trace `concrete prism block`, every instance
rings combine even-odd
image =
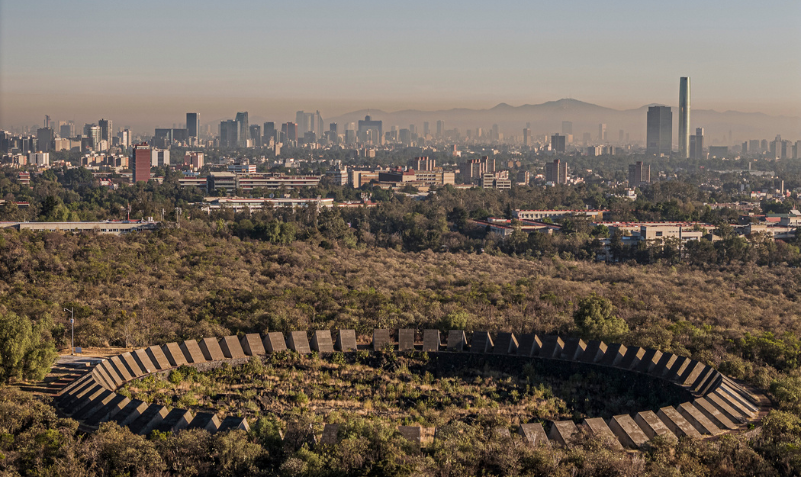
[[[399,342],[398,349],[400,352],[415,351],[415,330],[411,329],[399,329],[398,334]]]
[[[546,335],[542,337],[542,346],[538,356],[541,358],[547,358],[551,359],[560,357],[564,347],[564,341],[557,335]]]
[[[497,335],[495,341],[495,345],[493,349],[493,354],[506,355],[517,355],[518,341],[514,333],[508,333],[502,332]]]
[[[717,372],[713,367],[709,366],[705,366],[703,370],[693,382],[688,385],[692,391],[697,392],[704,387],[707,383]]]
[[[609,422],[609,426],[612,431],[624,446],[629,448],[636,449],[647,443],[649,439],[643,431],[629,415],[625,414],[612,417]]]
[[[126,426],[141,416],[142,413],[148,408],[148,404],[140,400],[131,400],[121,409],[112,416],[111,416],[109,420],[113,421],[122,426]]]
[[[178,344],[174,342],[168,343],[162,346],[162,351],[172,367],[177,367],[188,364],[183,352]]]
[[[543,427],[540,423],[528,423],[520,425],[519,432],[530,445],[535,447],[542,446],[550,447],[551,446]]]
[[[578,338],[566,338],[564,346],[561,355],[559,359],[570,361],[579,361],[588,346],[584,341]]]
[[[734,407],[723,399],[715,392],[706,395],[705,398],[721,412],[733,422],[742,424],[747,422],[749,416]]]
[[[136,419],[128,425],[130,431],[135,434],[148,435],[153,429],[157,425],[162,422],[164,418],[168,415],[169,411],[166,407],[160,405],[152,404]]]
[[[195,415],[191,422],[188,425],[186,429],[203,429],[211,433],[216,433],[220,426],[220,420],[215,414],[211,413],[202,412]]]
[[[644,411],[635,415],[634,420],[648,438],[653,439],[657,436],[666,436],[675,439],[675,435],[661,419],[652,411]]]
[[[111,379],[115,387],[115,388],[121,386],[125,382],[123,379],[113,366],[109,360],[105,360],[99,364],[97,368],[102,368]]]
[[[160,347],[156,346],[151,346],[146,349],[147,354],[150,358],[153,363],[157,366],[158,370],[165,370],[171,368],[171,364],[165,355]]]
[[[107,360],[113,367],[117,373],[123,380],[125,382],[132,380],[134,377],[122,360],[119,356],[113,356]]]
[[[153,427],[153,430],[157,430],[161,432],[176,432],[187,428],[193,419],[193,415],[190,411],[183,409],[172,409],[163,419],[163,420]]]
[[[61,410],[68,414],[71,414],[86,403],[90,396],[96,395],[104,390],[109,391],[105,387],[98,384],[91,384],[93,385],[86,386],[76,393],[70,396],[66,401],[61,403]]]
[[[640,361],[645,354],[646,350],[645,348],[637,347],[628,348],[624,357],[617,366],[622,369],[630,370],[634,368],[639,365]]]
[[[692,425],[674,408],[669,406],[660,409],[657,413],[657,415],[664,424],[678,437],[687,436],[700,439],[702,437],[700,432]]]
[[[646,349],[645,353],[641,359],[639,364],[635,368],[634,366],[634,371],[646,374],[649,373],[656,367],[662,356],[662,352],[658,350],[652,349]]]
[[[423,337],[423,345],[422,350],[425,352],[439,352],[441,345],[441,341],[440,334],[439,330],[426,329],[428,330],[424,330]]]
[[[309,344],[308,337],[306,331],[294,331],[289,333],[289,337],[287,341],[287,344],[290,349],[300,354],[306,354],[311,353],[311,349]]]
[[[707,434],[715,436],[723,433],[723,431],[719,428],[698,409],[691,402],[686,402],[679,405],[677,409],[688,422],[692,425],[702,434]]]
[[[239,359],[248,358],[241,346],[239,339],[236,336],[232,335],[224,337],[219,340],[220,349],[225,357],[231,359]]]
[[[606,344],[602,341],[596,340],[590,340],[587,344],[586,348],[578,360],[579,362],[591,364],[599,362],[605,354],[608,348]]]
[[[75,388],[85,384],[87,381],[95,379],[90,370],[90,372],[73,381],[61,389],[58,393],[57,401],[65,395],[70,394]]]
[[[489,353],[494,349],[494,344],[489,332],[483,331],[473,332],[472,337],[471,345],[470,349],[471,353]]]
[[[319,443],[323,445],[332,445],[338,443],[338,433],[340,428],[340,424],[325,424],[321,438]]]
[[[433,438],[436,430],[435,428],[424,428],[418,425],[419,426],[398,426],[398,430],[401,435],[408,440],[421,446],[425,446],[433,442]]]
[[[602,359],[597,363],[604,366],[608,366],[617,367],[620,362],[621,362],[627,351],[626,345],[618,344],[613,344],[608,346],[607,350]]]
[[[145,370],[145,374],[149,374],[154,372],[158,370],[158,367],[154,364],[152,360],[147,353],[145,349],[138,349],[134,351],[133,350],[132,355],[137,363],[144,372]]]
[[[200,349],[206,361],[217,361],[225,359],[225,357],[217,339],[208,337],[202,339],[199,344]]]
[[[379,351],[383,350],[386,346],[392,346],[392,341],[390,335],[390,331],[387,329],[374,329],[372,343],[373,351]]]
[[[98,387],[104,389],[108,389],[103,384],[94,379],[90,379],[83,382],[80,386],[73,388],[70,392],[59,397],[58,402],[58,407],[64,411],[67,412],[76,400],[82,397],[93,389]]]
[[[250,429],[249,425],[246,419],[242,417],[228,416],[221,423],[219,427],[218,432],[224,432],[230,430],[240,430],[249,431]]]
[[[689,358],[681,356],[677,356],[677,357],[670,369],[666,370],[663,376],[664,379],[675,382],[678,377],[683,374],[685,370],[688,366],[692,360]]]
[[[723,375],[716,370],[714,370],[705,382],[698,387],[697,393],[703,396],[705,396],[718,387],[722,383],[723,379]]]
[[[554,443],[564,446],[571,444],[574,438],[579,432],[577,427],[573,421],[553,421],[548,437]]]
[[[140,377],[148,373],[142,369],[133,356],[131,352],[127,352],[120,355],[120,358],[131,374],[135,378]]]
[[[669,353],[663,353],[659,359],[655,367],[651,369],[650,374],[656,377],[663,377],[671,369],[678,357],[677,355]]]
[[[263,344],[260,334],[256,333],[250,333],[243,336],[240,340],[240,346],[246,356],[255,356],[266,355],[266,351]],[[329,333],[329,339],[330,337],[330,331]]]
[[[95,395],[90,404],[84,406],[72,413],[71,417],[76,420],[81,421],[85,419],[92,414],[109,403],[117,394],[104,388],[103,388],[101,392]]]
[[[542,346],[542,343],[540,337],[533,333],[521,335],[519,340],[518,355],[529,357],[537,356]]]
[[[112,392],[99,385],[91,389],[93,390],[75,401],[70,408],[65,410],[69,414],[77,420],[76,416],[87,409],[91,409],[107,395],[112,394]]]
[[[338,332],[336,347],[339,351],[346,352],[351,352],[357,350],[357,342],[356,337],[355,330],[349,329],[340,329]]]
[[[96,408],[86,414],[82,419],[85,424],[92,427],[96,427],[103,422],[105,422],[113,418],[119,412],[127,407],[130,402],[130,399],[124,396],[112,392],[112,398],[105,404]]]
[[[708,400],[702,397],[694,400],[692,405],[698,410],[720,429],[725,430],[733,430],[739,427],[727,417]]]
[[[263,340],[263,344],[265,348],[268,353],[275,353],[287,350],[286,342],[283,333],[279,332],[270,332],[265,335]]]
[[[102,366],[96,366],[91,372],[92,377],[96,384],[98,384],[110,390],[116,390],[117,387],[114,382]]]
[[[677,384],[684,386],[691,386],[701,374],[705,372],[707,366],[697,361],[692,360],[681,374],[677,376],[674,380]]]
[[[201,349],[196,340],[187,340],[180,344],[181,351],[183,352],[184,356],[188,363],[194,364],[203,363],[207,361]]]
[[[734,389],[728,384],[725,381],[717,388],[728,396],[734,401],[738,403],[738,407],[741,407],[750,411],[750,413],[755,414],[759,411],[759,408],[752,403],[745,397]]]
[[[464,330],[449,330],[447,341],[447,350],[453,352],[463,352],[466,344],[466,336]]]
[[[497,440],[511,439],[511,433],[509,429],[505,427],[494,427],[492,430],[493,438]]]
[[[609,448],[621,450],[624,448],[623,447],[615,434],[602,418],[586,418],[582,423],[592,436],[595,436],[603,439]]]
[[[315,330],[312,335],[311,348],[319,353],[324,353],[328,354],[334,352],[334,346],[333,341],[330,330]]]

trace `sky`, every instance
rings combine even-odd
[[[0,0],[0,129],[42,123],[45,113],[56,119],[74,119],[78,125],[104,117],[142,130],[183,123],[187,111],[199,112],[204,123],[233,118],[237,111],[249,110],[251,118],[292,121],[296,110],[320,110],[325,118],[360,109],[402,110],[411,109],[489,108],[501,102],[517,105],[572,98],[617,109],[633,109],[649,103],[678,104],[678,77],[692,77],[693,108],[761,112],[771,115],[801,116],[801,0],[770,0],[763,2],[732,0],[613,1],[573,0],[417,1],[391,2],[352,0],[329,1],[199,0]]]

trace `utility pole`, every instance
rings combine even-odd
[[[71,355],[74,355],[75,348],[74,345],[74,309],[70,309],[64,308],[64,311],[67,311],[71,313],[70,323],[71,325]]]

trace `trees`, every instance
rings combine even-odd
[[[581,300],[577,309],[574,314],[574,321],[578,329],[582,335],[588,338],[610,341],[614,341],[618,340],[629,331],[628,326],[624,320],[613,315],[615,308],[609,300],[594,293]]]
[[[36,324],[24,316],[20,316],[12,312],[0,314],[0,382],[7,384],[13,379],[24,379],[41,380],[46,375],[57,355],[49,330],[52,324],[48,314]]]

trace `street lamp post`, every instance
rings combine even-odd
[[[75,351],[74,344],[74,309],[70,309],[64,308],[64,311],[67,311],[71,313],[70,323],[71,325],[71,355],[74,355],[74,349]]]

